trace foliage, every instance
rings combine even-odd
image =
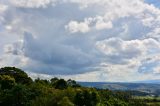
[[[59,79],[61,80],[56,81],[55,86],[56,89],[66,89],[68,87],[67,82],[63,79]]]
[[[33,81],[31,79],[25,72],[20,69],[13,67],[5,67],[0,69],[0,106],[146,106],[145,101],[135,98],[128,92],[117,91],[113,91],[101,89],[82,87],[73,80],[70,79],[66,81],[63,79],[53,78],[49,80],[45,80],[38,78]]]
[[[61,99],[58,103],[58,106],[74,106],[74,104],[70,101],[68,97],[63,97],[62,100]]]
[[[13,77],[17,83],[25,84],[29,84],[32,83],[32,79],[29,77],[28,76],[25,72],[20,69],[13,67],[3,67],[5,68],[1,68],[0,71],[0,75],[7,75]]]
[[[11,89],[15,84],[15,79],[13,77],[6,75],[0,75],[0,81],[1,89]]]

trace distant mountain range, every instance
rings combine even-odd
[[[150,94],[153,94],[160,95],[160,80],[149,80],[147,81],[138,81],[129,83],[121,82],[77,82],[81,85],[87,87],[93,87],[103,89],[118,90],[129,91],[127,90],[142,92]]]
[[[139,81],[134,82],[136,83],[151,83],[156,84],[160,84],[160,79],[155,79],[157,80],[149,80]]]

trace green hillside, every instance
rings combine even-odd
[[[145,95],[151,95],[160,96],[160,84],[150,83],[128,83],[122,82],[124,83],[115,82],[113,83],[109,82],[111,83],[107,82],[78,82],[80,85],[88,87],[94,87],[102,89],[118,90],[125,91],[129,91],[127,90],[132,91],[137,91],[142,92],[147,94]]]

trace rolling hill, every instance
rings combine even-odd
[[[88,87],[93,87],[103,89],[117,90],[134,91],[142,92],[146,93],[150,95],[160,95],[160,84],[154,83],[143,83],[145,82],[141,83],[125,83],[113,82],[115,83],[107,82],[78,82],[80,85]]]

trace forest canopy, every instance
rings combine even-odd
[[[76,81],[70,79],[66,81],[67,80],[56,78],[57,77],[49,79],[51,80],[42,79],[38,78],[33,81],[23,70],[13,67],[5,67],[0,69],[0,106],[146,106],[146,104],[141,100],[133,98],[132,95],[128,92],[117,91],[113,91],[106,89],[100,89],[84,87],[80,86]]]

